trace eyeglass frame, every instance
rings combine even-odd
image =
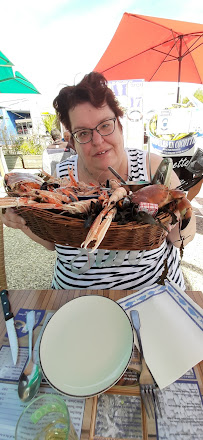
[[[114,132],[115,130],[115,124],[117,117],[115,116],[116,117],[106,119],[106,120],[100,122],[96,127],[91,129],[92,128],[83,128],[79,129],[74,132],[71,132],[72,137],[80,144],[85,144],[91,142],[93,138],[93,131],[96,130],[98,134],[103,137],[104,136],[108,136]],[[112,132],[108,134],[102,135],[97,129],[97,127],[101,124],[106,122],[110,120],[113,120],[114,122],[114,128]],[[75,138],[75,134],[83,130],[90,130],[91,134],[91,139],[85,142],[81,142]]]

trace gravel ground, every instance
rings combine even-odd
[[[53,274],[55,258],[56,258],[56,252],[49,251],[40,245],[31,240],[23,233],[19,230],[11,229],[13,228],[4,227],[4,242],[5,264],[8,289],[50,289]]]
[[[51,282],[53,274],[56,252],[49,251],[31,240],[20,231],[5,227],[4,229],[5,264],[7,277],[8,289],[47,289],[51,288]],[[203,266],[202,262],[203,248],[203,189],[192,202],[193,208],[196,215],[197,225],[197,232],[193,241],[188,244],[184,250],[183,258],[181,262],[187,290],[202,290],[202,282]]]

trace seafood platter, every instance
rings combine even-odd
[[[168,225],[177,221],[174,211],[178,210],[185,219],[190,215],[190,205],[183,191],[177,190],[171,190],[165,185],[158,183],[150,184],[139,189],[134,192],[129,190],[119,182],[113,179],[108,181],[103,185],[86,184],[82,182],[76,182],[71,169],[69,169],[69,178],[54,178],[43,171],[38,175],[33,175],[29,173],[18,173],[12,172],[5,175],[4,183],[7,196],[0,200],[0,208],[4,209],[11,207],[26,220],[26,224],[36,235],[45,240],[59,244],[85,248],[92,252],[99,248],[113,250],[150,250],[159,247],[165,239],[168,232]]]

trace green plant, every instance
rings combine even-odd
[[[42,135],[37,131],[32,134],[25,137],[16,134],[12,134],[5,126],[4,128],[0,129],[0,144],[2,144],[4,154],[10,154],[37,155],[42,154],[44,149],[46,148],[45,140],[45,136]]]
[[[56,115],[48,114],[42,114],[42,117],[43,123],[46,129],[50,134],[51,132],[51,130],[55,128],[60,129],[60,124]]]
[[[24,140],[22,144],[19,146],[18,151],[20,153],[24,155],[35,155],[42,154],[44,149],[39,137],[35,135],[33,135],[28,138],[29,139]]]
[[[194,94],[194,98],[195,96],[199,101],[203,102],[203,90],[199,88],[199,89],[196,90]]]
[[[184,97],[182,101],[182,104],[187,104],[189,101],[188,97]]]
[[[23,138],[13,134],[12,133],[8,131],[7,127],[5,125],[0,131],[0,143],[2,143],[3,148],[3,152],[6,154],[17,154],[20,146],[22,144],[23,140]]]

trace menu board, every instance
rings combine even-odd
[[[129,439],[129,438],[142,440],[143,436],[142,431],[142,424],[141,401],[140,396],[126,395],[107,394],[103,394],[98,397],[96,418],[94,439],[108,438]]]
[[[163,391],[160,395],[160,403],[162,410],[162,417],[158,417],[157,424],[157,440],[170,440],[174,439],[185,440],[203,440],[203,412],[202,399],[197,381],[183,381],[179,380],[172,384]]]

